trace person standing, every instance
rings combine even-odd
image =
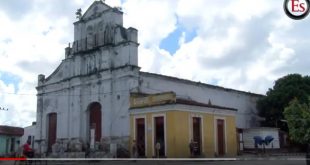
[[[194,157],[194,151],[195,145],[193,140],[191,138],[191,141],[189,145],[190,152],[190,156],[193,157]]]
[[[138,156],[137,145],[135,140],[133,140],[132,149],[132,158],[137,158]]]
[[[27,141],[23,146],[23,153],[26,157],[31,158],[35,157],[34,156],[34,152],[32,148],[30,147],[31,143],[30,139],[29,141],[28,139]]]
[[[156,154],[156,155],[158,159],[160,157],[160,153],[161,145],[159,141],[155,144]]]

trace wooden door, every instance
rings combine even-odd
[[[223,119],[217,119],[217,143],[218,151],[218,155],[221,156],[225,155],[225,130],[224,132],[225,128],[225,124]]]
[[[138,153],[139,156],[145,156],[145,119],[143,118],[138,118],[140,119],[136,119],[136,138]]]
[[[89,122],[90,126],[90,129],[94,128],[95,130],[95,140],[96,142],[100,142],[101,138],[101,131],[102,126],[101,125],[102,121],[101,117],[102,119],[101,109],[101,105],[98,103],[93,103],[90,107],[90,121],[89,119],[90,123]]]
[[[56,113],[52,113],[48,115],[48,151],[51,152],[52,150],[52,145],[56,143],[57,131],[57,115]]]
[[[158,143],[159,141],[160,145],[159,156],[162,157],[164,157],[166,153],[165,152],[165,139],[164,122],[164,117],[160,116],[161,117],[155,117],[154,126],[155,124],[155,135],[154,140],[155,138],[155,145],[154,143],[155,147],[157,142]],[[156,150],[155,148],[155,152],[156,154]]]
[[[193,154],[197,155],[200,155],[201,153],[201,118],[197,117],[193,117],[193,140],[195,144],[195,153]]]

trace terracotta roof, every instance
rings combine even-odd
[[[0,135],[5,135],[18,136],[22,136],[24,133],[24,129],[19,127],[5,126],[1,126],[0,124]]]

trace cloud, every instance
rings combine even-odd
[[[217,1],[213,3],[198,0],[194,3],[181,0],[176,3],[177,8],[175,11],[179,22],[184,26],[190,29],[196,28],[197,36],[191,41],[187,43],[182,43],[176,53],[171,54],[172,58],[162,58],[158,51],[153,60],[153,65],[165,63],[166,65],[161,65],[153,66],[150,71],[161,73],[207,83],[212,83],[226,87],[264,94],[267,89],[273,85],[273,81],[286,74],[294,72],[305,74],[309,74],[305,66],[309,64],[307,59],[301,60],[308,52],[307,43],[307,37],[301,37],[309,34],[304,27],[308,26],[306,21],[295,22],[286,17],[282,8],[282,2],[278,1],[261,1],[254,5],[250,2],[241,0],[237,1]],[[202,14],[202,11],[208,11],[207,14]],[[191,66],[189,69],[183,66]],[[166,59],[166,63],[161,61]],[[162,68],[153,70],[152,68]]]
[[[124,25],[128,27],[129,26],[136,27],[139,31],[139,42],[145,47],[150,47],[153,45],[158,45],[162,39],[163,39],[176,29],[176,24],[177,20],[175,14],[172,9],[174,8],[174,2],[172,1],[145,0],[128,0],[123,4],[124,16]]]
[[[36,75],[43,73],[48,73],[52,70],[49,68],[58,68],[56,67],[60,64],[59,63],[58,61],[54,63],[53,62],[41,61],[31,61],[33,62],[26,61],[22,61],[18,63],[17,62],[17,66],[24,69],[27,72],[34,73]],[[39,71],[38,68],[41,68]]]
[[[14,19],[17,20],[21,19],[25,16],[30,12],[32,8],[34,3],[33,1],[23,0],[11,0],[9,1],[0,1],[0,10],[5,12],[9,17],[10,19]]]
[[[22,82],[20,83],[18,88],[21,89],[17,92],[13,85],[13,84],[6,85],[3,81],[0,80],[0,89],[1,93],[0,94],[1,106],[10,109],[7,111],[1,111],[0,120],[2,125],[24,126],[30,125],[32,121],[36,120],[35,119],[36,105],[35,99],[36,100],[35,91],[33,88],[34,84],[30,84],[28,85]],[[23,93],[27,93],[27,95],[23,95]],[[32,95],[29,93],[33,93]]]
[[[0,11],[0,20],[2,23],[0,34],[0,59],[1,63],[0,68],[0,73],[6,73],[18,77],[13,83],[3,77],[0,78],[0,98],[1,106],[8,107],[10,111],[6,112],[1,112],[0,123],[9,125],[24,126],[30,125],[35,119],[36,107],[36,88],[37,75],[41,73],[48,75],[59,65],[64,55],[64,49],[68,42],[72,41],[73,37],[73,27],[71,18],[67,16],[66,10],[62,11],[59,11],[52,16],[48,14],[48,10],[43,10],[49,8],[56,8],[56,6],[52,7],[54,1],[44,1],[44,4],[36,1],[31,6],[31,10],[26,10],[21,18],[14,18],[15,11],[5,10]],[[7,5],[17,7],[13,2]],[[70,9],[72,4],[66,5]],[[60,0],[57,4],[61,6]],[[74,10],[72,10],[72,14],[74,15]]]

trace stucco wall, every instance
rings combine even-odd
[[[25,127],[24,130],[24,135],[22,136],[20,140],[21,140],[20,143],[21,147],[23,145],[27,142],[28,138],[28,136],[31,136],[32,137],[31,146],[32,148],[37,149],[38,149],[38,144],[35,142],[34,141],[36,134],[36,125],[30,125],[32,126]]]
[[[129,106],[130,90],[134,89],[137,84],[137,78],[134,77],[135,72],[133,72],[123,69],[117,72],[127,73],[124,76],[112,79],[106,75],[111,73],[109,72],[100,72],[101,78],[97,78],[97,75],[91,75],[85,78],[76,78],[59,85],[60,90],[57,92],[57,87],[49,86],[44,87],[45,92],[38,97],[43,100],[42,107],[43,112],[41,128],[38,121],[38,128],[42,130],[42,139],[45,139],[47,135],[47,123],[48,125],[47,115],[53,112],[57,112],[57,138],[77,138],[82,137],[83,140],[87,140],[88,136],[88,106],[93,102],[100,102],[102,109],[102,137],[119,136],[129,136],[129,117],[128,112]],[[41,117],[39,112],[37,118],[39,122]],[[73,84],[74,81],[79,81],[79,84]]]
[[[140,74],[140,81],[141,85],[140,88],[142,92],[149,93],[157,93],[169,91],[174,91],[177,95],[177,97],[185,98],[189,98],[196,101],[204,103],[208,103],[210,101],[214,105],[216,105],[238,109],[237,113],[236,124],[238,128],[247,128],[259,126],[259,122],[256,118],[257,115],[256,102],[261,95],[251,94],[247,93],[215,86],[202,84],[203,83],[194,82],[186,80],[182,80],[175,78],[171,78],[154,74],[142,72]]]
[[[255,147],[254,136],[259,136],[264,139],[267,136],[272,136],[274,139],[270,144],[265,146],[266,149],[278,149],[280,148],[279,137],[279,130],[276,128],[268,128],[263,127],[259,128],[253,128],[244,130],[243,133],[244,149],[254,149]],[[263,146],[258,145],[259,148],[263,148]]]
[[[192,133],[191,117],[197,116],[202,118],[202,156],[207,157],[214,157],[216,152],[216,142],[215,119],[220,118],[225,120],[225,134],[226,152],[225,156],[236,156],[237,152],[236,130],[235,121],[235,117],[230,115],[215,115],[206,113],[194,112],[187,112],[174,110],[170,111],[162,112],[142,112],[149,108],[143,108],[139,113],[131,115],[131,119],[130,123],[131,127],[131,132],[130,145],[132,148],[132,142],[135,138],[135,118],[145,118],[146,128],[147,132],[146,137],[147,142],[146,156],[150,158],[154,156],[154,145],[153,138],[154,134],[153,119],[154,116],[161,115],[165,116],[166,128],[166,156],[170,158],[188,158],[190,155],[189,144],[192,137],[191,133]]]
[[[102,139],[108,139],[114,137],[129,137],[129,117],[128,113],[129,105],[130,92],[135,90],[138,85],[138,64],[137,53],[138,45],[137,41],[138,35],[137,31],[133,28],[123,28],[123,14],[118,10],[110,7],[100,1],[95,1],[86,12],[80,21],[74,22],[74,42],[87,37],[87,27],[92,26],[94,34],[102,35],[101,37],[108,37],[112,38],[113,43],[101,43],[105,45],[99,45],[81,50],[77,49],[71,45],[66,52],[65,58],[52,74],[46,77],[40,74],[38,78],[37,115],[37,120],[36,139],[47,140],[48,132],[48,114],[53,113],[57,113],[57,124],[56,139],[63,138],[67,139],[78,138],[85,142],[89,141],[89,105],[94,102],[101,103],[102,133]],[[110,29],[109,31],[105,31],[108,25]]]

